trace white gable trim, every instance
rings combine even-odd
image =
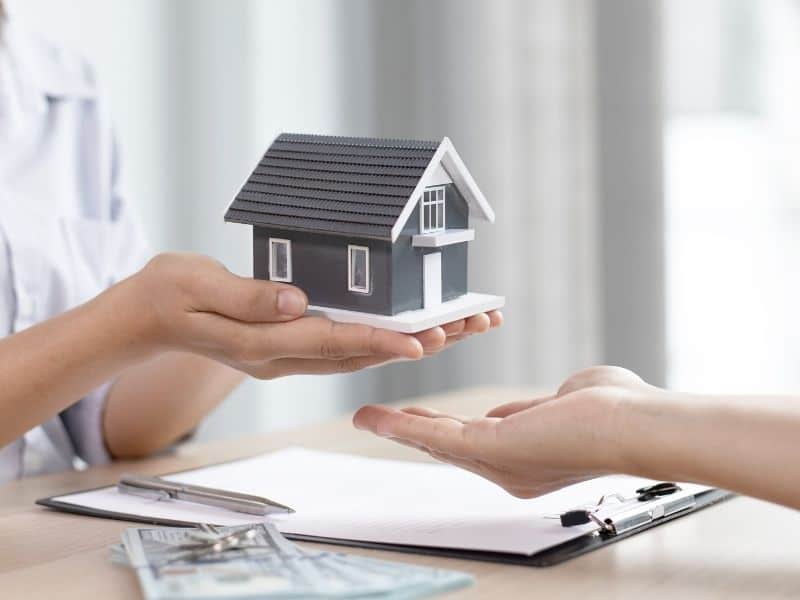
[[[427,182],[427,187],[431,187],[443,185],[452,184],[452,180],[447,172],[440,163],[439,167],[436,170],[431,177],[430,181]]]
[[[482,193],[449,139],[445,137],[440,144],[411,194],[397,221],[392,228],[391,235],[392,242],[396,241],[419,201],[426,187],[430,186],[437,177],[440,166],[444,169],[468,204],[472,216],[494,223],[495,213]]]

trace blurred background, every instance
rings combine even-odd
[[[800,0],[72,0],[9,0],[12,18],[83,53],[97,67],[111,104],[124,148],[127,188],[156,250],[183,249],[214,255],[236,273],[251,274],[250,228],[222,223],[223,210],[274,136],[280,131],[435,139],[450,137],[499,216],[495,225],[479,224],[470,259],[471,289],[507,295],[506,326],[428,361],[332,378],[293,377],[271,382],[248,381],[206,422],[199,435],[211,439],[268,430],[348,412],[362,404],[481,384],[555,385],[573,370],[599,362],[629,366],[653,383],[700,391],[798,391],[800,377]]]

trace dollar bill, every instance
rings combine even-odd
[[[208,550],[216,539],[199,537],[198,530],[189,528],[130,528],[123,534],[122,545],[111,547],[111,560],[118,564],[127,564],[136,570],[144,596],[149,600],[236,598],[381,598],[387,600],[419,598],[470,584],[473,577],[464,573],[367,558],[340,553],[304,549],[286,539],[270,524],[258,524],[248,529],[246,541],[220,552]],[[224,540],[241,534],[243,528],[218,528],[219,539]]]

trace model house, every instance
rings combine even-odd
[[[502,297],[468,293],[467,264],[469,242],[475,238],[470,219],[494,220],[494,212],[447,137],[439,142],[292,134],[281,134],[276,138],[230,205],[224,220],[253,226],[254,277],[295,284],[306,292],[314,309],[335,320],[359,322],[410,332],[502,306]]]

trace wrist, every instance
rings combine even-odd
[[[661,480],[683,480],[679,453],[683,432],[686,428],[684,409],[686,402],[685,395],[648,385],[640,389],[627,391],[618,401],[614,422],[616,445],[615,461],[618,472]]]
[[[107,324],[108,330],[121,347],[123,352],[129,360],[137,362],[147,360],[165,349],[161,347],[158,334],[158,319],[152,304],[148,299],[146,291],[142,289],[136,274],[114,285],[95,298],[91,303],[98,316],[97,322]]]

